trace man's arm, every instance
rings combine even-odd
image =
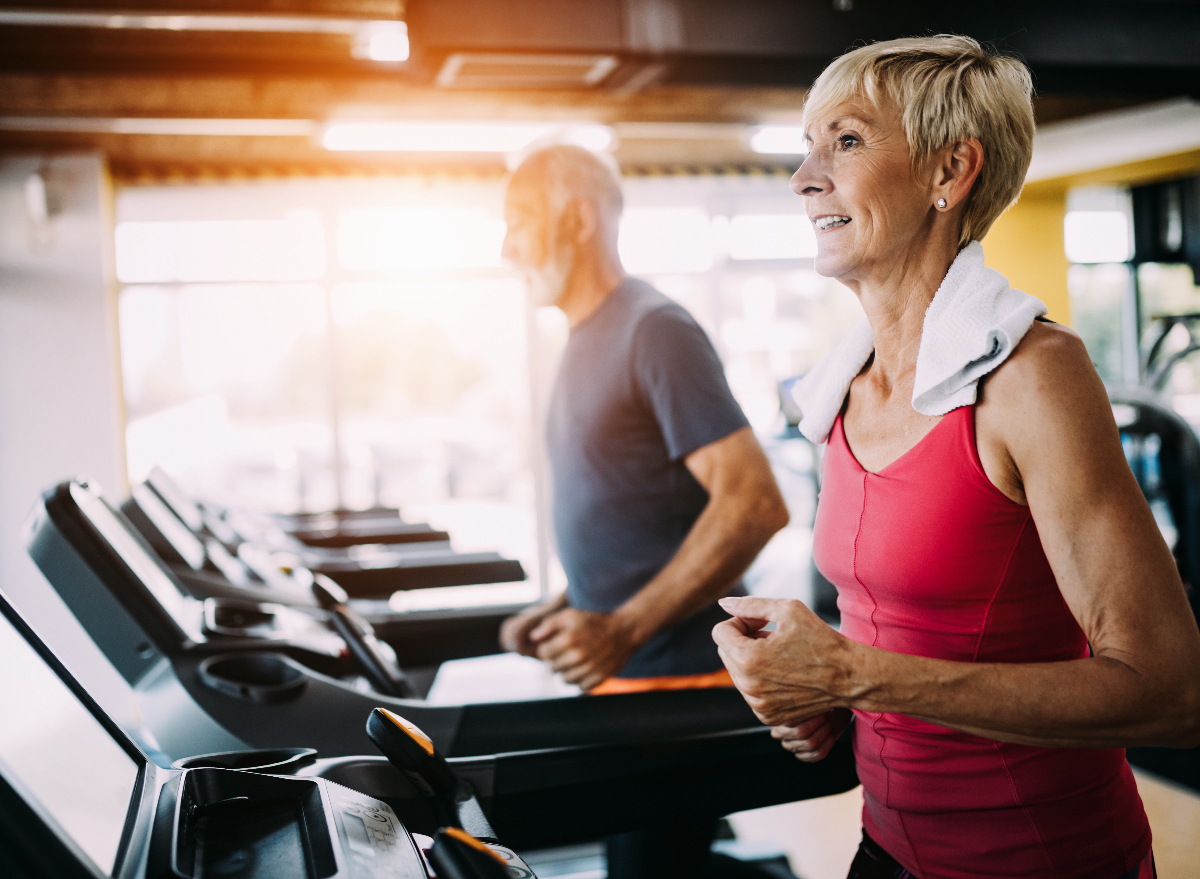
[[[528,636],[537,646],[537,653],[568,681],[589,690],[622,668],[633,653],[661,631],[685,619],[726,593],[776,532],[787,524],[789,515],[765,454],[748,426],[685,456],[684,464],[709,494],[709,501],[672,560],[636,594],[611,614],[565,609],[548,617]]]

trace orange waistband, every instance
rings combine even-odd
[[[607,695],[654,691],[725,687],[735,686],[727,669],[722,669],[716,672],[694,675],[670,676],[643,678],[624,678],[610,677],[588,692],[593,695]]]

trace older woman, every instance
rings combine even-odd
[[[815,83],[804,112],[811,150],[791,181],[817,231],[817,272],[838,279],[859,297],[867,322],[805,379],[798,396],[809,438],[827,442],[814,540],[814,560],[839,591],[840,635],[796,601],[750,597],[721,602],[734,617],[713,630],[725,663],[754,711],[800,760],[821,760],[851,721],[864,798],[864,837],[851,876],[1112,878],[1153,876],[1150,830],[1123,747],[1200,744],[1200,636],[1170,553],[1124,459],[1105,391],[1078,336],[1063,327],[1033,320],[1045,308],[984,266],[979,239],[1018,195],[1030,160],[1033,129],[1030,74],[1018,61],[990,53],[966,37],[943,36],[873,44],[836,59]]]

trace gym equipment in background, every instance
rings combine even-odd
[[[219,571],[230,583],[243,588],[256,579],[286,591],[287,583],[281,572],[302,568],[329,576],[355,598],[388,599],[394,592],[413,589],[521,581],[526,575],[519,561],[507,559],[494,552],[456,553],[450,546],[448,534],[425,525],[400,524],[406,541],[345,544],[335,548],[308,545],[279,526],[275,516],[244,511],[219,511],[190,499],[161,469],[154,470],[147,482],[136,487],[122,509],[165,559],[180,566],[178,573],[197,592],[219,588],[205,572]],[[205,553],[189,545],[182,531],[189,532]]]
[[[212,527],[225,534],[224,525],[208,516],[159,471],[146,482],[135,487],[121,510],[194,598],[221,598],[225,607],[235,606],[236,602],[266,602],[306,608],[317,607],[312,590],[315,575],[292,554],[249,542],[241,542],[233,553],[203,522],[212,520]],[[381,600],[351,599],[347,605],[372,625],[375,635],[392,647],[402,664],[413,668],[433,666],[443,661],[492,654],[499,651],[499,629],[504,620],[528,606],[528,602],[446,607],[397,611]],[[226,613],[222,634],[237,635],[243,612]],[[237,537],[226,534],[226,540],[235,541]]]

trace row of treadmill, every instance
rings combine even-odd
[[[5,598],[0,594],[0,692],[5,704],[0,731],[0,875],[22,879],[80,876],[116,879],[326,877],[533,877],[517,852],[591,841],[610,834],[843,792],[857,785],[851,748],[845,739],[819,764],[802,764],[777,745],[733,688],[432,705],[424,699],[439,662],[498,652],[498,624],[519,605],[404,612],[392,610],[386,598],[400,590],[522,580],[520,564],[493,553],[455,553],[445,533],[386,511],[287,517],[221,509],[196,502],[158,470],[117,510],[87,481],[69,480],[47,491],[25,525],[25,545],[46,578],[132,690],[144,726],[124,731],[77,683]]]

